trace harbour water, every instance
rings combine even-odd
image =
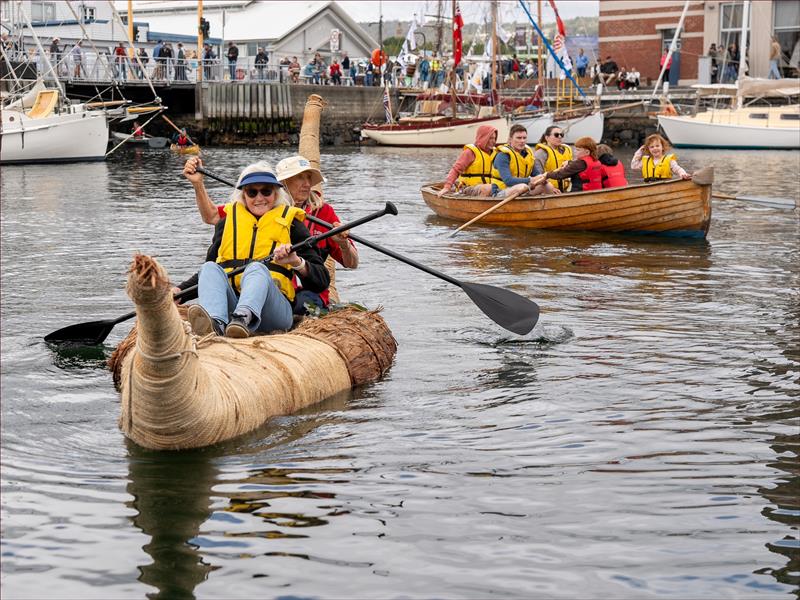
[[[472,227],[449,239],[454,224],[433,216],[421,200],[419,184],[440,178],[454,158],[452,149],[325,149],[322,158],[330,197],[341,216],[356,218],[393,200],[401,213],[360,227],[358,234],[465,281],[507,287],[540,303],[541,323],[524,339],[503,331],[481,314],[460,289],[362,247],[360,269],[338,272],[343,297],[383,309],[400,349],[385,379],[292,416],[277,418],[247,437],[200,451],[159,454],[128,444],[118,429],[119,401],[103,359],[129,330],[130,321],[115,328],[102,351],[58,354],[46,346],[41,336],[68,324],[118,316],[132,309],[124,291],[125,271],[135,251],[156,255],[178,282],[200,266],[212,233],[196,214],[191,188],[180,175],[182,160],[163,151],[130,151],[98,164],[4,167],[2,171],[2,590],[4,598],[531,598],[797,598],[800,577],[800,213],[735,201],[716,201],[706,241]],[[800,198],[800,152],[685,151],[679,161],[689,170],[713,163],[720,192]],[[204,149],[207,168],[232,179],[248,161],[283,158],[285,150]],[[222,185],[208,183],[219,202],[229,193]]]

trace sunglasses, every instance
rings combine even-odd
[[[564,136],[565,135],[561,132],[556,132],[549,134],[554,137],[563,138]]]
[[[276,190],[276,186],[266,186],[261,188],[249,187],[244,188],[244,192],[248,197],[252,199],[256,198],[259,193],[263,196],[267,197],[273,194]]]

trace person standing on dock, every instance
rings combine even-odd
[[[117,78],[123,81],[127,81],[127,54],[122,42],[119,42],[114,51],[115,62],[117,75]]]
[[[70,56],[73,62],[74,66],[74,71],[73,75],[76,79],[81,77],[82,63],[83,54],[81,46],[82,46],[82,40],[78,40],[73,47],[70,52]]]
[[[59,64],[61,60],[61,50],[59,46],[60,39],[57,37],[53,37],[50,47],[50,60],[53,67],[57,73],[60,73]]]
[[[236,70],[239,53],[238,47],[234,43],[233,41],[230,41],[228,45],[227,54],[228,64],[231,82],[236,80]]]
[[[268,61],[268,56],[263,47],[258,47],[258,51],[255,57],[254,63],[256,68],[258,80],[263,80],[266,78],[265,73]]]
[[[588,56],[585,55],[583,48],[580,48],[578,56],[576,57],[575,64],[578,76],[582,78],[586,76],[586,70],[588,66],[589,62]]]

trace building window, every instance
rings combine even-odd
[[[727,48],[734,43],[740,47],[743,12],[743,4],[739,3],[724,3],[720,5],[720,40],[722,48]],[[748,38],[750,38],[750,23],[748,23]],[[749,14],[752,21],[752,9]]]
[[[31,8],[31,17],[32,21],[50,21],[55,20],[55,4],[51,2],[31,2],[30,6]]]
[[[781,47],[781,56],[779,62],[779,67],[784,77],[797,77],[800,66],[800,4],[793,0],[775,0],[774,7],[773,31]],[[788,66],[790,70],[786,71]]]
[[[95,20],[95,7],[92,7],[84,5],[83,8],[83,23],[93,23]]]
[[[257,54],[258,50],[258,44],[256,43],[247,43],[247,56],[254,56]]]

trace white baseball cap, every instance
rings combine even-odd
[[[286,158],[278,162],[276,166],[276,176],[279,181],[284,181],[298,174],[306,171],[310,171],[312,176],[311,186],[324,182],[325,180],[320,171],[316,168],[305,158],[299,155]]]

